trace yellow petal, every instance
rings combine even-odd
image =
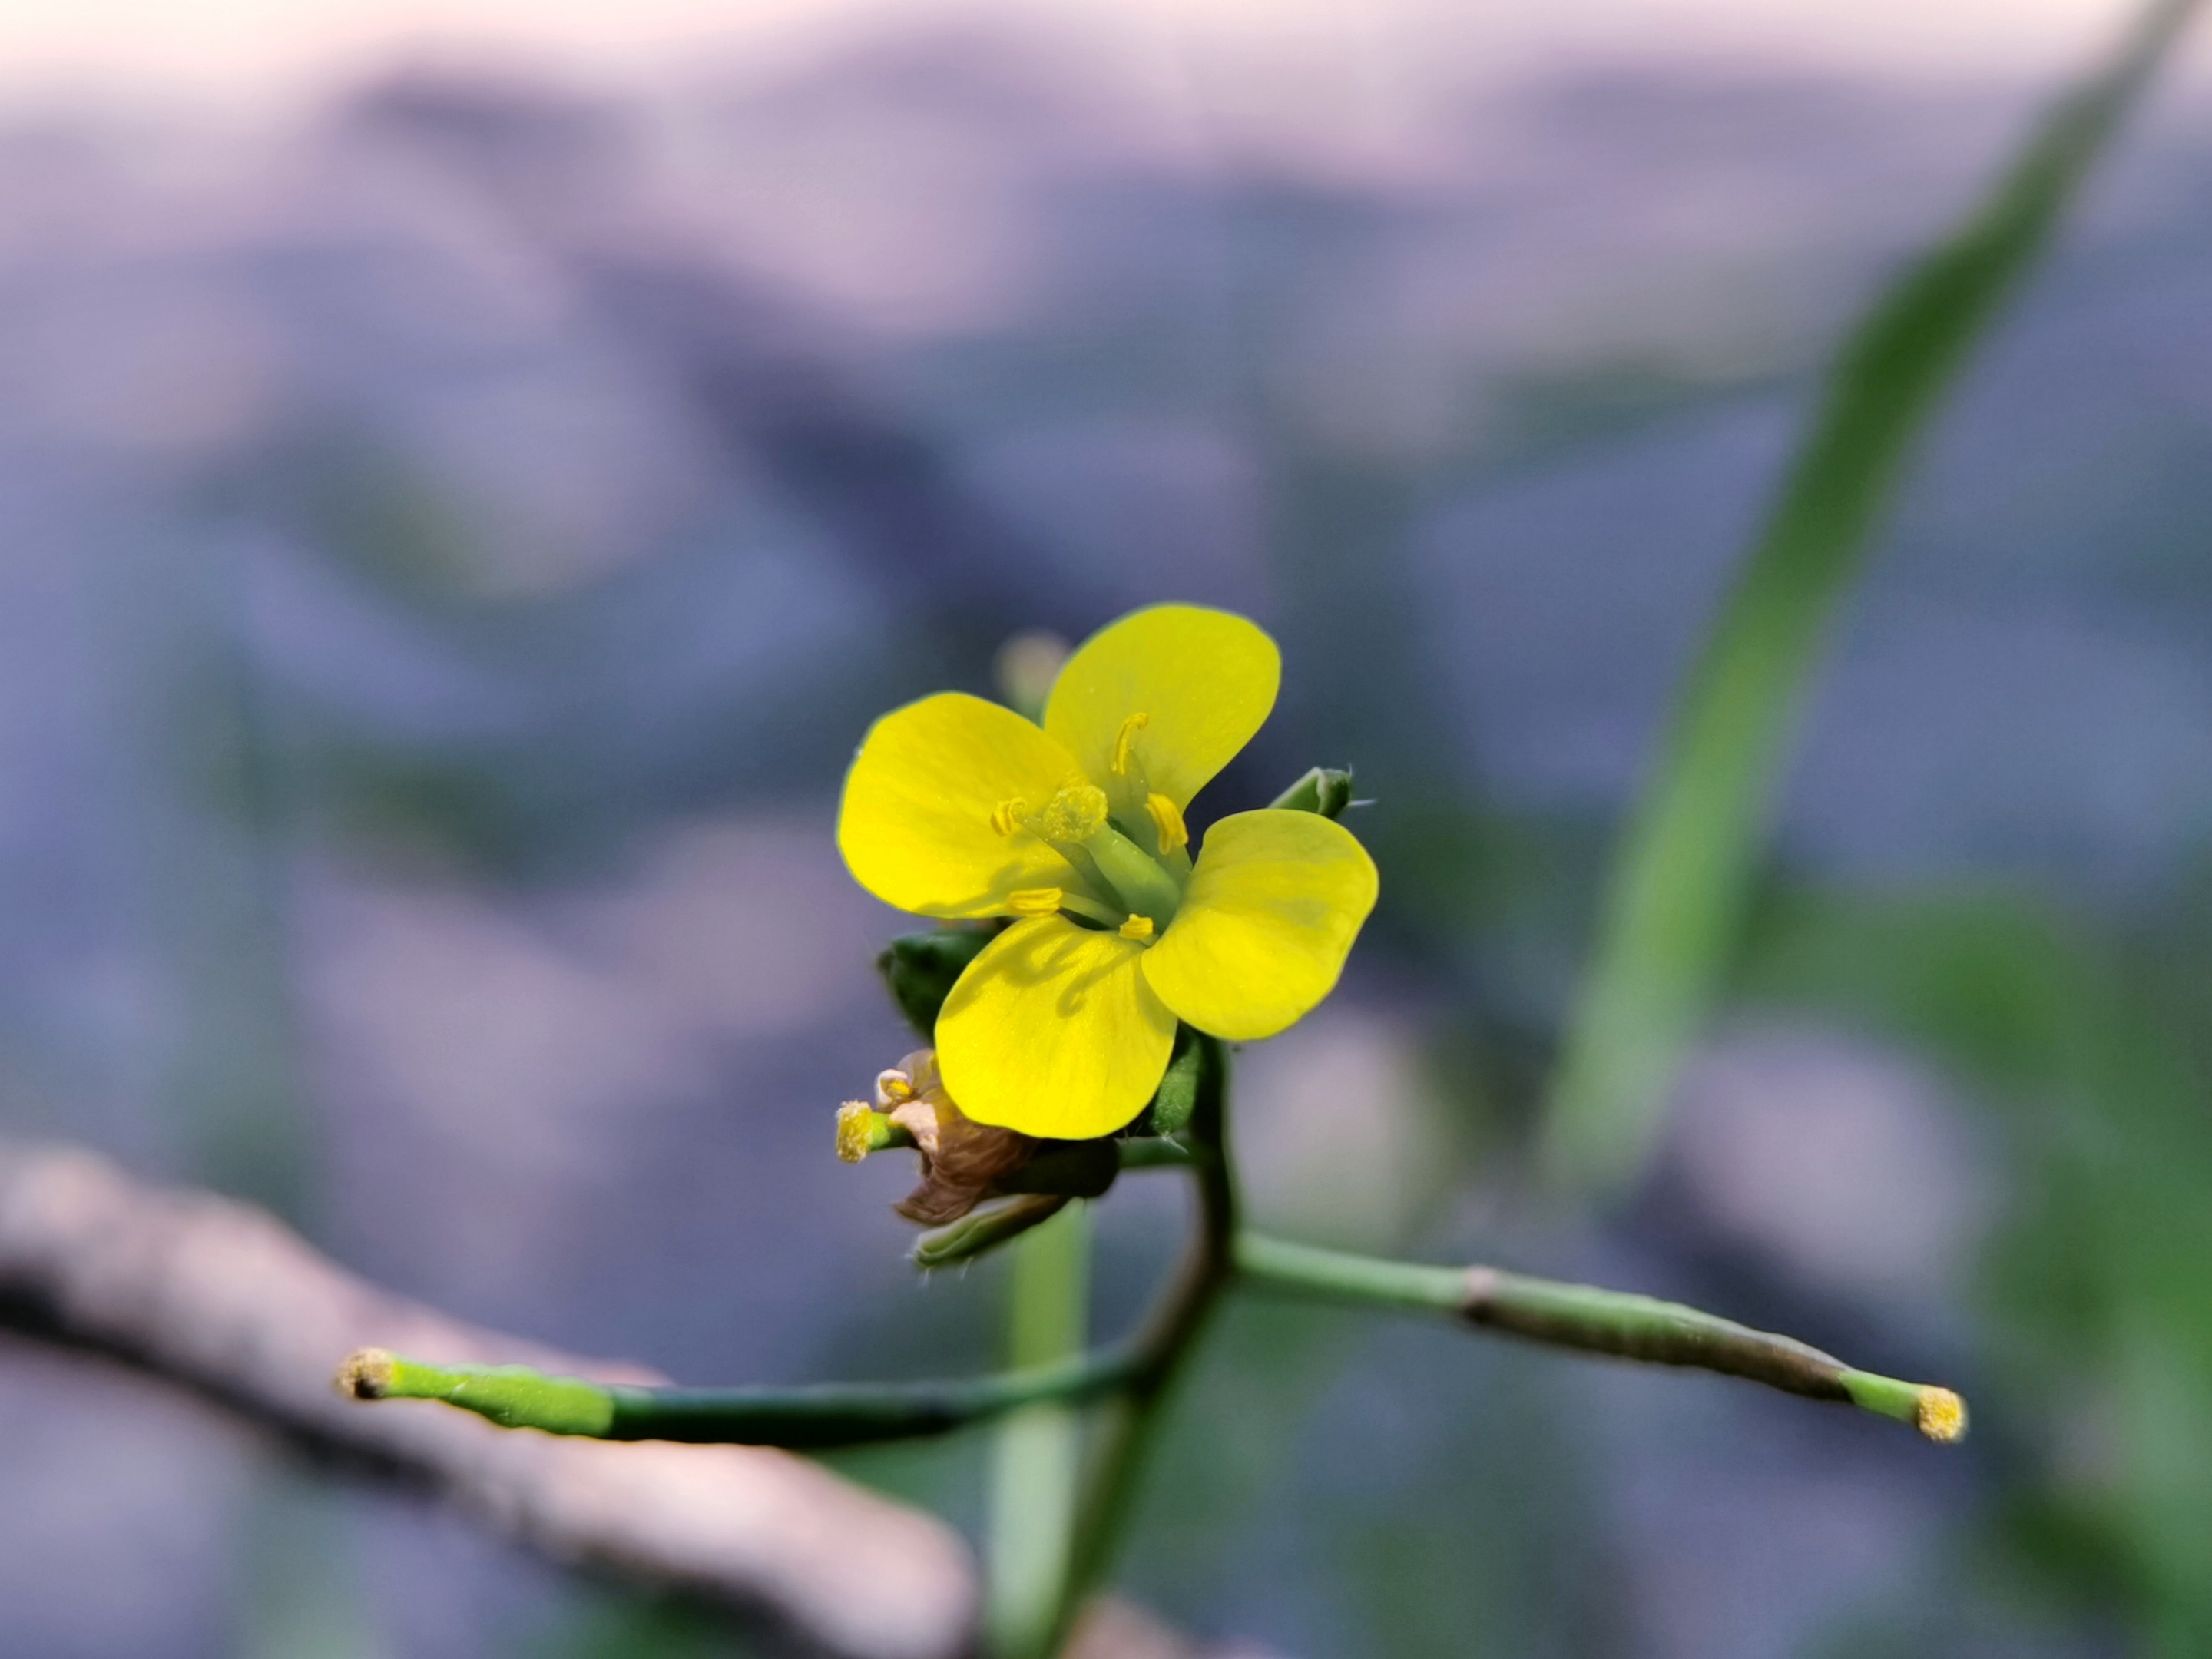
[[[1018,921],[986,947],[962,975],[944,1005],[936,1029],[939,1071],[951,1099],[972,1120],[1048,1138],[1083,1139],[1110,1133],[1134,1118],[1157,1090],[1169,1058],[1176,1021],[1147,985],[1138,964],[1145,947],[1112,933],[1082,929],[1060,916]]]
[[[1043,726],[1113,798],[1117,816],[1144,812],[1144,793],[1129,794],[1115,765],[1117,757],[1136,761],[1150,786],[1181,808],[1258,732],[1273,706],[1279,682],[1279,654],[1273,640],[1253,623],[1228,612],[1174,604],[1137,611],[1095,634],[1073,653],[1053,687]]]
[[[872,893],[902,909],[936,916],[968,917],[1010,913],[1016,891],[1073,885],[1076,878],[1067,863],[1031,834],[1002,834],[993,821],[1008,822],[1007,803],[1025,801],[1027,812],[1040,811],[1078,771],[1073,758],[1036,726],[1007,708],[965,694],[946,693],[924,699],[884,715],[868,732],[847,777],[838,828],[839,847],[855,878]]]
[[[1352,944],[1376,901],[1379,884],[1374,862],[1350,831],[1316,813],[1267,809],[1234,815],[1217,822],[1206,833],[1184,898],[1170,926],[1143,959],[1146,976],[1164,1003],[1193,1026],[1228,1040],[1255,1040],[1275,1035],[1310,1011],[1333,989]]]

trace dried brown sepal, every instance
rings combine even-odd
[[[902,1217],[922,1226],[940,1226],[965,1216],[984,1200],[1000,1194],[1000,1181],[1027,1164],[1039,1148],[1036,1139],[1015,1131],[975,1123],[963,1115],[945,1091],[932,1048],[909,1053],[897,1066],[879,1074],[876,1091],[877,1109],[912,1135],[921,1159],[922,1182],[893,1208]]]

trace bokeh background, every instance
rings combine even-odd
[[[1962,1449],[1716,1378],[1634,1372],[1372,1318],[1239,1304],[1212,1339],[1157,1468],[1123,1587],[1188,1632],[1283,1656],[2070,1656],[2205,1652],[2212,1633],[2212,1121],[2203,1069],[2212,923],[2212,86],[2196,61],[2165,81],[1948,410],[1820,679],[1738,981],[1626,1201],[1562,1205],[1532,1178],[1544,1070],[1586,945],[1605,853],[1688,659],[1771,490],[1838,330],[1969,203],[2047,95],[2124,23],[2117,6],[1412,5],[299,5],[0,6],[0,1122],[270,1203],[348,1265],[462,1316],[704,1382],[922,1374],[990,1362],[997,1267],[920,1284],[904,1261],[901,1159],[835,1163],[830,1114],[908,1045],[870,962],[900,920],[854,887],[830,840],[841,768],[873,714],[936,688],[988,690],[1000,642],[1177,597],[1248,611],[1285,646],[1284,703],[1199,816],[1255,804],[1314,762],[1356,765],[1385,895],[1338,999],[1243,1065],[1239,1127],[1260,1216],[1320,1241],[1507,1265],[1678,1297],[1970,1395],[1977,1433]],[[323,1483],[199,1406],[93,1362],[0,1347],[0,1650],[28,1656],[422,1656],[771,1652],[764,1637],[659,1619],[410,1501]],[[1176,1239],[1175,1183],[1151,1177],[1102,1206],[1099,1331],[1125,1327]],[[974,1441],[845,1459],[848,1470],[974,1523],[981,1487]]]

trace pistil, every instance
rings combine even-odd
[[[1126,902],[1129,911],[1149,917],[1159,927],[1166,927],[1181,902],[1182,886],[1160,863],[1108,822],[1095,830],[1083,842],[1102,875]]]

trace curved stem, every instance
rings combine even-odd
[[[1302,1296],[1405,1310],[1437,1312],[1556,1346],[1654,1364],[1697,1368],[1747,1378],[1802,1396],[1852,1404],[1875,1413],[1913,1423],[1931,1439],[1955,1442],[1966,1432],[1965,1403],[1951,1390],[1865,1373],[1794,1339],[1755,1330],[1692,1308],[1638,1295],[1539,1279],[1486,1267],[1449,1267],[1370,1258],[1246,1232],[1234,1241],[1238,1272],[1260,1286]]]

